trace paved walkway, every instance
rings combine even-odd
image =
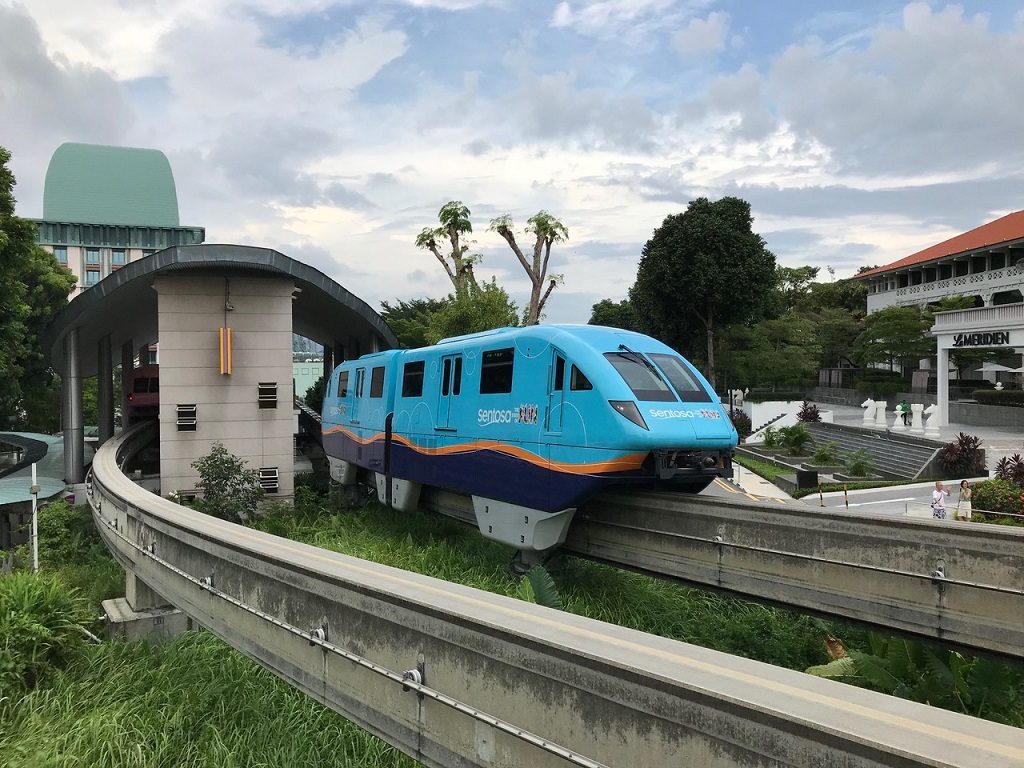
[[[940,438],[932,438],[944,443],[952,441],[962,432],[982,439],[982,446],[986,452],[986,463],[990,476],[996,464],[1002,457],[1017,454],[1024,455],[1024,433],[1019,427],[990,427],[955,424],[951,424],[939,428]],[[792,499],[789,495],[771,483],[747,469],[734,464],[734,484],[749,494],[768,499]],[[862,427],[864,409],[853,406],[818,405],[822,411],[832,411],[834,424]],[[891,424],[893,416],[890,411],[888,418]]]

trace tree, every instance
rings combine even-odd
[[[633,306],[627,298],[616,304],[609,299],[604,299],[592,306],[592,314],[587,324],[619,328],[627,330],[639,330],[639,324]]]
[[[393,305],[386,301],[382,302],[382,315],[399,342],[400,347],[410,349],[429,345],[429,327],[433,316],[447,305],[450,299],[412,299],[407,302],[399,300]]]
[[[39,338],[54,315],[66,305],[68,295],[76,280],[68,269],[59,266],[54,257],[36,244],[36,223],[15,216],[14,177],[8,168],[10,153],[0,146],[0,309],[0,423],[7,424],[24,409],[23,396],[27,388],[39,387],[47,368],[44,351],[39,347]],[[39,402],[42,398],[32,397],[31,403]]]
[[[246,522],[255,511],[264,495],[257,470],[248,469],[243,461],[226,450],[222,443],[215,442],[209,454],[194,461],[191,465],[201,476],[196,486],[203,491],[203,496],[194,502],[195,508],[206,514],[235,522]]]
[[[915,307],[892,306],[875,312],[866,318],[864,329],[854,342],[853,355],[864,365],[887,363],[892,370],[896,363],[918,360],[935,355],[936,341],[926,335],[932,324],[932,315]]]
[[[723,368],[728,372],[730,381],[740,382],[748,386],[770,386],[774,388],[789,385],[798,385],[815,377],[822,349],[816,339],[816,328],[813,322],[791,312],[780,318],[761,321],[750,326],[731,326],[725,335],[730,351],[726,358],[727,363]]]
[[[751,321],[762,310],[775,284],[775,257],[765,246],[764,240],[753,231],[749,203],[734,197],[726,197],[714,203],[703,197],[691,202],[685,212],[668,216],[644,246],[635,283],[630,292],[630,299],[642,322],[664,333],[661,339],[682,352],[687,346],[695,321],[706,337],[706,377],[715,386],[714,348],[716,331],[720,326]]]
[[[504,238],[518,259],[530,279],[532,285],[529,305],[524,318],[524,325],[534,325],[539,323],[545,305],[552,291],[562,280],[562,275],[548,275],[551,247],[556,242],[562,242],[568,238],[568,229],[546,211],[542,210],[528,220],[524,233],[535,235],[532,258],[528,260],[517,243],[514,235],[512,217],[507,214],[492,220],[489,228]]]
[[[431,315],[427,332],[427,337],[430,343],[436,343],[440,339],[504,327],[516,326],[518,321],[517,307],[505,291],[493,279],[488,283],[484,283],[482,288],[472,290],[464,297],[450,296],[442,308]]]
[[[469,218],[470,210],[460,201],[451,201],[442,206],[438,215],[440,226],[433,228],[428,227],[423,229],[416,239],[416,246],[430,251],[445,269],[455,289],[456,297],[464,297],[470,289],[478,287],[472,266],[482,258],[477,254],[468,254],[470,243],[462,241],[463,237],[472,233],[472,225]],[[451,250],[449,254],[442,254],[439,242],[445,239],[450,242]]]

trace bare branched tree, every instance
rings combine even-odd
[[[430,251],[445,269],[455,289],[456,297],[463,298],[469,295],[471,289],[475,291],[479,289],[473,270],[474,265],[480,261],[479,254],[468,254],[472,241],[463,241],[463,237],[472,233],[472,225],[469,218],[470,210],[460,201],[450,201],[441,208],[438,215],[440,226],[433,228],[428,227],[423,229],[416,239],[416,246]],[[450,242],[451,250],[448,254],[442,253],[440,243],[446,239]]]
[[[568,229],[546,211],[542,210],[528,220],[524,233],[535,235],[536,239],[534,244],[532,258],[528,260],[516,241],[511,216],[506,214],[491,221],[489,229],[501,235],[508,243],[526,272],[532,283],[530,300],[525,320],[526,325],[538,324],[545,305],[552,291],[562,280],[562,275],[547,275],[552,244],[568,239]]]

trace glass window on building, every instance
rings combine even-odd
[[[54,246],[54,255],[58,262],[63,265],[67,265],[68,261],[67,247],[63,246]]]
[[[125,249],[114,249],[111,253],[111,263],[113,267],[123,266],[123,265],[127,264],[127,257]]]
[[[85,286],[92,286],[96,284],[100,281],[100,275],[99,271],[95,270],[88,270],[85,274]]]
[[[86,248],[86,256],[85,263],[91,265],[100,265],[100,254],[99,249],[91,248]]]

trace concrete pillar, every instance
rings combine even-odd
[[[80,373],[79,340],[79,328],[72,328],[64,338],[63,345],[65,374],[62,379],[62,419],[64,443],[64,464],[65,482],[71,484],[84,483],[84,438],[82,388]]]
[[[323,350],[323,368],[325,381],[330,378],[334,368],[333,348],[327,345],[324,345]]]
[[[146,611],[171,605],[167,601],[130,571],[126,571],[126,599],[130,607],[137,612]]]
[[[131,378],[134,367],[134,348],[132,340],[129,340],[122,345],[121,352],[121,401],[120,403],[122,428],[127,427],[128,423],[127,417],[128,411],[128,396],[131,382]]]
[[[981,297],[983,301],[983,306],[988,307],[993,306],[993,301],[994,295],[993,291],[981,294]]]
[[[110,335],[106,335],[100,339],[98,348],[97,387],[98,437],[98,446],[104,445],[105,441],[113,437],[114,431],[114,410],[112,378],[113,374],[111,343]]]
[[[931,419],[936,421],[935,427],[946,426],[949,422],[949,348],[943,348],[940,343],[937,358],[937,394],[938,414]]]
[[[139,367],[145,366],[149,364],[149,343],[147,342],[139,347],[138,353],[139,361]]]

